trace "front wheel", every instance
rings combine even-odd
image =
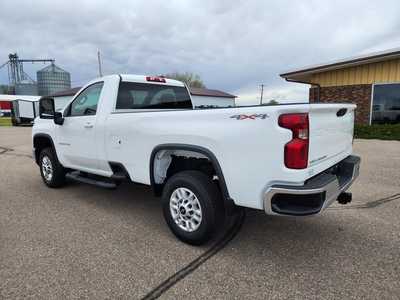
[[[55,153],[52,148],[45,148],[40,152],[40,156],[39,161],[41,175],[43,180],[46,185],[53,188],[62,186],[65,181],[65,170],[59,162]]]
[[[174,234],[181,240],[189,244],[196,245],[202,244],[210,240],[217,229],[217,225],[223,218],[223,210],[221,204],[221,199],[219,191],[214,182],[205,174],[198,171],[183,171],[172,176],[167,182],[164,188],[162,197],[164,217],[168,225]]]

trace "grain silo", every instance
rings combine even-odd
[[[62,91],[66,90],[71,88],[71,78],[69,73],[52,63],[48,66],[44,68],[37,72],[37,76],[38,92],[40,96],[46,96]]]

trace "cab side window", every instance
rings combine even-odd
[[[71,104],[69,110],[68,116],[78,116],[95,115],[97,110],[97,106],[100,96],[103,85],[103,81],[89,86],[82,92],[78,96]]]

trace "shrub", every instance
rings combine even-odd
[[[376,124],[372,125],[355,125],[355,138],[366,139],[370,139],[393,140],[400,140],[400,124]]]

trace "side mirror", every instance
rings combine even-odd
[[[39,114],[40,118],[45,119],[54,119],[55,109],[54,103],[54,99],[49,97],[42,97],[39,101]]]
[[[64,120],[63,116],[61,112],[55,112],[54,115],[54,123],[58,125],[63,125],[64,121]]]
[[[39,100],[39,114],[40,118],[45,119],[53,119],[55,124],[59,125],[63,125],[64,121],[64,120],[63,116],[61,112],[56,112],[55,110],[54,99],[49,97],[44,97]]]

